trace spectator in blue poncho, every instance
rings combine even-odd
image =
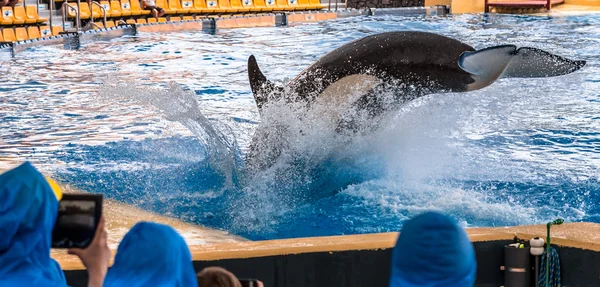
[[[197,282],[189,248],[184,240],[172,227],[158,223],[140,222],[135,225],[124,237],[118,248],[113,265],[110,269],[105,280],[104,287],[141,287],[154,286],[159,287],[163,286],[174,287],[197,287]]]
[[[0,175],[0,287],[25,286],[48,287],[65,287],[66,283],[63,271],[57,262],[50,257],[51,237],[58,210],[58,203],[62,196],[60,188],[52,181],[43,177],[30,163],[27,162]],[[69,253],[78,255],[88,269],[89,281],[89,286],[101,286],[108,267],[110,252],[106,241],[107,235],[102,219],[93,241],[85,250],[79,249],[70,249]]]
[[[393,250],[390,287],[470,287],[474,286],[476,275],[476,260],[473,246],[463,228],[457,225],[453,219],[435,212],[428,212],[413,218],[406,222],[400,233],[396,245]]]

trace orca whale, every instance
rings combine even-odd
[[[393,110],[410,101],[429,94],[472,91],[484,88],[503,78],[528,78],[551,77],[569,74],[585,66],[587,62],[571,60],[536,48],[511,45],[499,45],[478,50],[455,39],[433,33],[413,31],[398,31],[371,35],[348,43],[328,53],[309,66],[285,86],[278,86],[268,80],[261,71],[253,54],[248,58],[248,73],[250,85],[260,114],[263,115],[265,105],[274,100],[289,102],[304,102],[311,108],[315,106],[326,107],[320,111],[334,122],[334,128],[339,132],[362,130],[373,130],[373,125],[366,129],[362,125],[366,123],[377,125],[378,116]],[[271,165],[284,147],[286,142],[281,129],[266,128],[262,130],[259,126],[252,140],[246,161],[250,169],[264,169]],[[383,98],[379,96],[383,87],[394,96]]]

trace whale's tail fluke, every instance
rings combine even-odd
[[[551,77],[564,75],[572,73],[580,69],[586,65],[586,61],[576,61],[561,57],[539,49],[527,47],[518,48],[513,45],[504,45],[500,46],[491,47],[480,50],[464,52],[459,59],[459,67],[473,76],[475,82],[469,85],[469,90],[479,89],[490,84],[500,78],[528,78]]]
[[[261,111],[263,106],[268,100],[269,95],[275,90],[280,90],[272,82],[268,81],[260,69],[254,55],[251,55],[248,60],[248,73],[250,85],[253,94],[258,108],[259,112]]]

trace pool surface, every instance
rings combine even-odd
[[[73,186],[180,219],[228,231],[254,240],[295,237],[397,231],[405,219],[431,208],[450,214],[467,226],[496,226],[544,223],[559,216],[567,221],[600,221],[600,70],[597,63],[600,46],[600,18],[593,16],[560,17],[457,15],[444,18],[383,16],[350,18],[287,27],[220,30],[213,34],[201,32],[150,33],[90,44],[75,52],[54,46],[32,48],[12,58],[1,54],[0,115],[0,171],[27,159],[37,164],[40,169]],[[477,92],[432,95],[407,104],[382,131],[371,137],[361,137],[348,141],[317,131],[297,136],[293,154],[286,155],[271,169],[245,180],[241,159],[260,120],[248,83],[246,64],[249,55],[254,54],[267,78],[279,82],[288,81],[324,54],[348,42],[375,33],[397,30],[431,31],[452,37],[478,48],[501,44],[536,47],[568,58],[589,61],[586,67],[576,73],[551,79],[503,79]],[[223,143],[234,144],[236,153],[209,159],[207,155],[223,149]],[[199,111],[185,105],[190,98],[198,100]],[[292,117],[283,109],[278,117]]]

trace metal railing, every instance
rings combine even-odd
[[[50,0],[49,3],[49,8],[48,6],[49,14],[49,21],[50,27],[52,30],[53,20],[53,9],[55,5],[55,1],[54,0]],[[38,5],[38,16],[39,14],[39,3]],[[63,26],[64,27],[64,23]],[[64,32],[64,28],[63,29]]]
[[[76,10],[77,11],[76,16],[76,32],[79,32],[81,23],[80,18],[80,8],[79,10],[80,4],[80,0],[77,0],[77,8],[74,7],[70,4],[66,2],[62,5],[63,26],[63,31],[66,31],[65,22],[66,24],[67,15],[68,13],[66,8],[68,7]]]
[[[103,24],[105,28],[106,26],[106,9],[99,3],[95,1],[92,1],[91,3],[92,5],[97,5],[101,10],[103,14]],[[90,18],[91,16],[91,22],[94,23],[93,8],[93,7],[90,7],[90,11],[91,13]]]

